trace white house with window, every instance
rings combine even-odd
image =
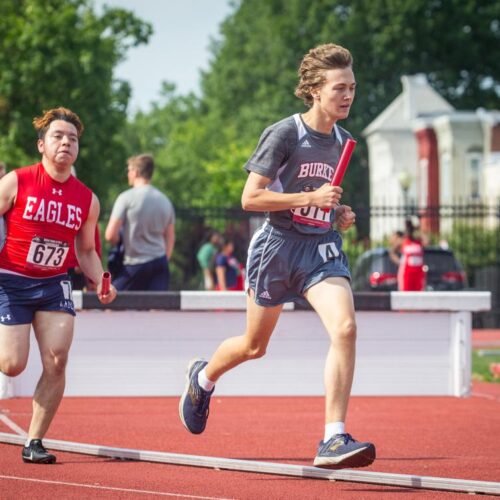
[[[500,112],[480,110],[468,112],[457,111],[432,88],[423,74],[402,77],[403,92],[362,132],[368,143],[370,178],[370,202],[372,207],[412,205],[422,208],[463,203],[495,202],[500,200]],[[403,229],[404,213],[390,218],[374,215],[371,219],[371,237],[373,241],[379,241],[396,229]],[[445,222],[436,217],[431,220],[421,220],[423,230],[436,233],[446,228],[439,225]]]

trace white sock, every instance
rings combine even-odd
[[[204,367],[198,374],[198,383],[202,389],[208,392],[209,392],[214,388],[215,384],[216,383],[212,381],[206,376],[206,372]]]
[[[338,434],[344,434],[345,432],[345,423],[343,422],[333,422],[325,425],[325,432],[323,441],[326,442],[335,435]]]

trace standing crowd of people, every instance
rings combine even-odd
[[[234,241],[230,238],[222,235],[216,231],[209,232],[209,238],[198,250],[196,257],[203,274],[203,287],[205,290],[232,291],[244,290],[244,278],[245,270],[244,265],[240,263],[234,254],[235,248]]]

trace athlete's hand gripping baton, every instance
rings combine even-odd
[[[331,183],[332,186],[340,186],[342,181],[351,157],[355,147],[357,143],[354,139],[348,138],[341,154],[338,164],[333,176]],[[329,212],[329,209],[325,209],[325,212]]]
[[[111,278],[111,274],[110,273],[106,271],[107,272],[103,272],[101,286],[101,294],[103,295],[107,295],[110,291]]]

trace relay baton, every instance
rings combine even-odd
[[[338,164],[333,176],[331,183],[332,186],[339,186],[342,181],[351,157],[357,142],[354,139],[348,138],[341,154]],[[329,209],[325,209],[325,212],[329,212]]]
[[[111,280],[111,276],[110,272],[105,271],[107,272],[103,272],[102,276],[101,289],[101,293],[102,295],[106,295],[109,293],[110,289]]]
[[[331,183],[332,186],[340,186],[347,168],[349,162],[357,142],[354,139],[348,138],[342,152],[336,169],[333,176]]]

